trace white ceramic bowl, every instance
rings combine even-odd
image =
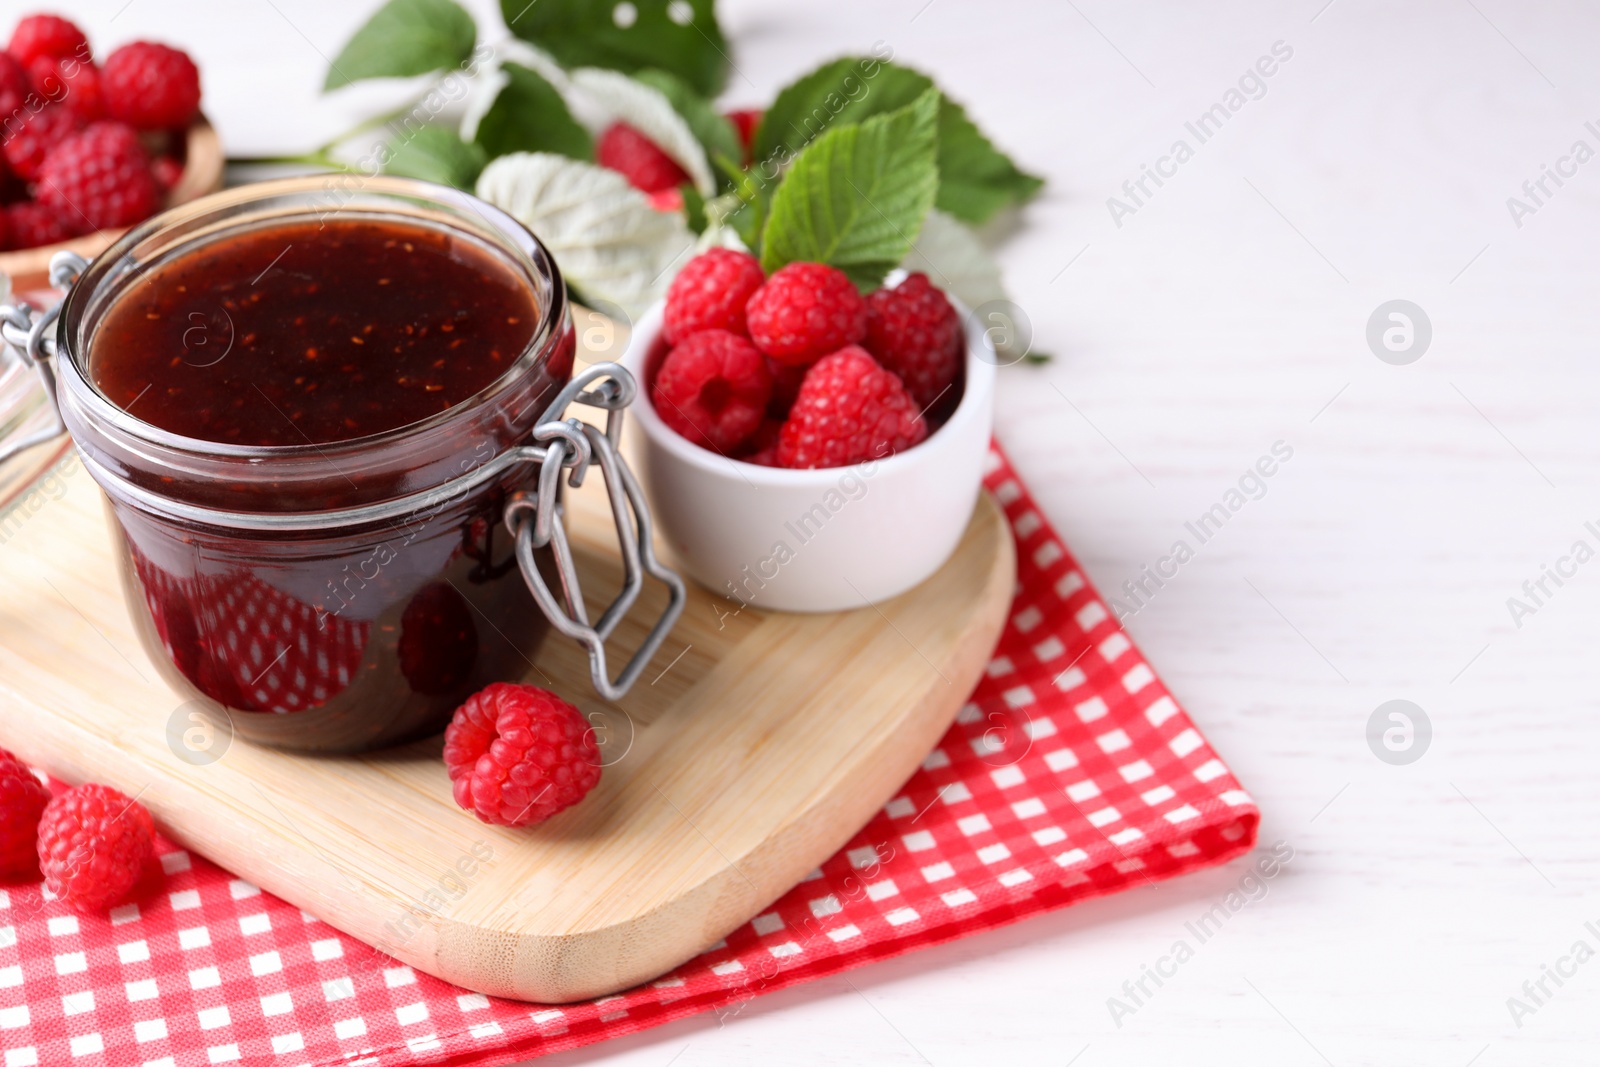
[[[640,379],[641,391],[630,410],[643,437],[636,456],[656,522],[684,572],[737,606],[744,604],[770,610],[822,612],[854,609],[898,595],[934,573],[955,550],[977,501],[991,437],[996,364],[991,342],[962,308],[968,347],[963,398],[947,423],[924,442],[900,454],[851,467],[810,470],[776,469],[732,460],[689,442],[664,424],[653,409],[646,386],[648,362],[661,328],[662,306],[657,303],[634,328],[624,363]]]

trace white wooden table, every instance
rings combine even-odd
[[[736,49],[730,101],[751,106],[818,61],[884,40],[899,59],[929,71],[1050,188],[1012,227],[1001,254],[1009,285],[1054,363],[1003,374],[1001,436],[1050,515],[1108,595],[1156,561],[1279,440],[1294,456],[1126,625],[1263,808],[1262,842],[1288,841],[1297,855],[1280,878],[1119,1027],[1106,1004],[1241,878],[1237,865],[1123,895],[762,998],[727,1019],[706,1015],[540,1062],[629,1065],[971,1063],[1111,1064],[1594,1064],[1600,1043],[1600,962],[1582,965],[1517,1025],[1506,1002],[1583,940],[1600,951],[1600,896],[1599,671],[1600,561],[1581,567],[1516,626],[1506,601],[1560,560],[1599,515],[1600,161],[1560,163],[1578,139],[1599,152],[1600,78],[1592,59],[1600,12],[1575,5],[1456,0],[1400,6],[1359,0],[1120,5],[1101,0],[724,0],[723,20]],[[285,0],[76,0],[70,7],[98,43],[155,35],[191,46],[205,70],[208,109],[235,154],[306,149],[394,96],[387,86],[317,97],[325,63],[374,4]],[[1368,716],[1389,699],[1413,700],[1432,720],[1432,746],[1409,766],[1382,763],[1365,741]],[[1368,316],[1392,298],[1415,302],[1432,322],[1432,345],[1410,366],[1381,362],[1365,341]],[[1204,144],[1187,129],[1281,41],[1291,52]],[[1131,201],[1121,189],[1145,163],[1172,175]],[[1571,173],[1534,203],[1521,188],[1548,164]],[[1180,138],[1194,150],[1183,163],[1161,162]],[[1537,209],[1514,220],[1509,196]]]

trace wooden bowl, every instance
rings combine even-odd
[[[163,209],[191,201],[222,188],[225,159],[219,136],[210,123],[201,117],[188,129],[185,156],[185,166],[179,182],[167,195]],[[126,227],[98,232],[48,246],[0,253],[0,272],[10,275],[13,292],[23,293],[48,287],[48,268],[50,259],[58,251],[69,250],[91,260],[125,232]]]

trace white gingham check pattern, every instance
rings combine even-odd
[[[755,995],[1228,859],[1252,846],[1259,817],[1253,803],[1134,647],[1034,504],[1001,452],[994,451],[986,484],[1007,511],[1019,548],[1018,596],[985,677],[951,729],[899,793],[835,857],[722,943],[652,984],[589,1003],[545,1007],[487,998],[421,975],[199,858],[163,844],[164,880],[108,916],[77,916],[32,885],[0,886],[0,1067],[154,1067],[447,1064],[456,1067],[505,1063],[629,1033],[693,1012],[727,1008]]]

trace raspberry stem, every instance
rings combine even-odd
[[[225,163],[234,166],[291,165],[304,165],[324,167],[332,170],[345,171],[350,169],[348,165],[320,151],[297,155],[269,156],[228,156]]]
[[[362,121],[306,153],[277,156],[229,156],[226,162],[231,165],[305,165],[323,167],[332,170],[346,172],[352,169],[349,164],[336,158],[333,154],[334,150],[363,133],[385,126],[414,112],[428,98],[426,93],[394,109]]]

